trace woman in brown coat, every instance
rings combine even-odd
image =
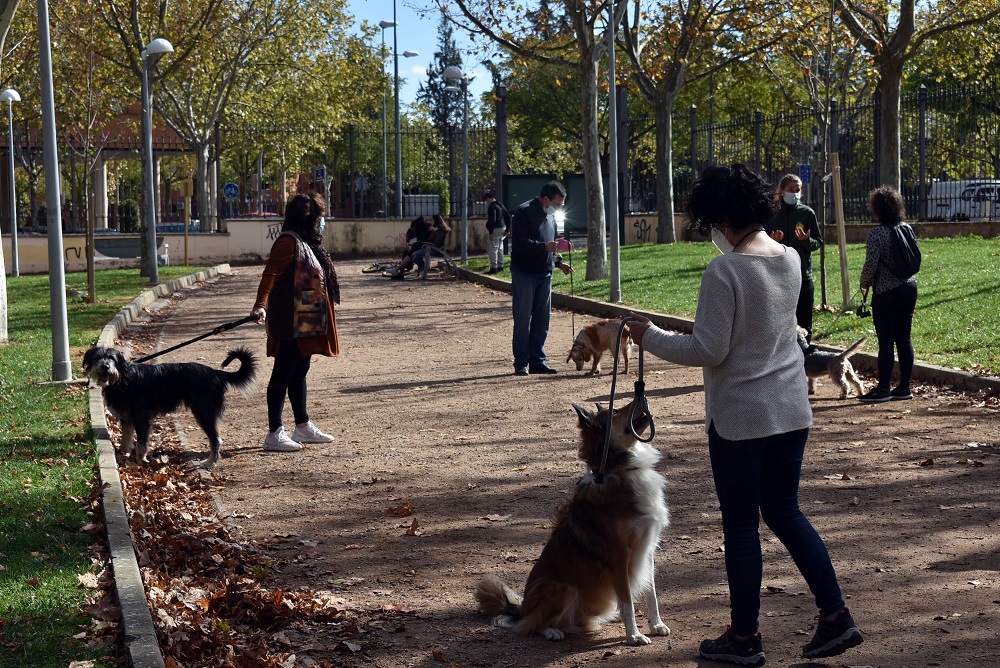
[[[334,306],[340,302],[339,286],[331,258],[322,245],[325,202],[317,193],[296,195],[286,206],[282,231],[272,246],[258,289],[257,297],[251,314],[267,326],[267,356],[275,358],[267,390],[269,433],[263,444],[263,450],[284,452],[301,450],[302,443],[324,443],[334,441],[333,437],[323,432],[310,421],[306,406],[306,376],[310,367],[311,355],[338,356],[339,348]],[[291,405],[296,426],[290,437],[282,425],[282,415],[286,394]]]

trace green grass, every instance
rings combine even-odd
[[[1000,329],[1000,238],[965,237],[950,239],[919,239],[923,256],[922,267],[917,277],[919,296],[912,334],[918,360],[947,367],[1000,372],[1000,349],[996,334]],[[670,245],[623,246],[620,253],[621,294],[624,304],[667,314],[694,317],[702,274],[706,265],[718,253],[711,243],[680,242]],[[839,250],[835,244],[826,247],[827,301],[837,312],[818,311],[814,320],[814,332],[827,344],[845,346],[863,334],[869,336],[868,351],[878,350],[871,318],[857,318],[852,312],[840,315],[842,297]],[[609,280],[585,281],[586,251],[574,251],[571,258],[576,271],[573,277],[572,290],[574,294],[607,301],[609,297]],[[848,244],[847,261],[851,295],[857,291],[865,253],[864,244]],[[821,304],[820,259],[818,251],[813,256],[817,304]],[[571,291],[570,279],[557,271],[554,275],[554,289],[566,293]],[[474,259],[469,266],[481,271],[489,267],[485,260]],[[509,279],[509,268],[498,276]]]
[[[0,348],[0,580],[0,666],[66,667],[70,661],[97,660],[99,666],[114,666],[118,647],[89,648],[71,637],[90,627],[91,618],[86,612],[88,591],[81,587],[77,576],[98,570],[89,556],[97,539],[80,528],[93,519],[88,500],[94,487],[96,452],[87,412],[87,394],[82,384],[50,384],[52,360],[48,275],[7,278],[9,345]],[[89,305],[79,298],[68,299],[67,310],[69,339],[75,375],[82,375],[78,362],[85,348],[93,344],[112,315],[147,287],[136,269],[97,272],[97,302]],[[160,269],[161,282],[199,270],[191,267],[164,267]],[[85,273],[66,274],[67,289],[85,290]]]

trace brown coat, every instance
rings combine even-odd
[[[296,241],[292,236],[282,235],[275,241],[264,269],[259,286],[254,308],[266,308],[272,291],[282,279],[294,273],[296,258]],[[339,343],[333,299],[327,298],[327,318],[328,326],[325,336],[306,337],[294,339],[302,356],[316,354],[334,357],[339,355]],[[278,351],[281,341],[272,334],[271,316],[269,312],[267,323],[268,336],[266,350],[267,356],[274,357]],[[287,300],[292,300],[289,280]]]

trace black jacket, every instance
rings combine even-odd
[[[823,242],[822,234],[818,226],[816,216],[813,210],[809,207],[800,203],[789,205],[782,201],[780,210],[767,226],[768,234],[776,230],[781,230],[784,235],[780,243],[795,249],[799,254],[802,266],[802,277],[804,282],[813,278],[811,257],[811,253],[820,248]],[[803,225],[804,230],[811,233],[809,239],[800,242],[795,235],[795,227],[799,224]]]

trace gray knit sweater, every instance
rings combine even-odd
[[[706,432],[713,421],[718,434],[728,440],[742,440],[765,437],[810,427],[812,418],[802,352],[796,342],[795,311],[801,284],[801,261],[793,249],[781,255],[769,256],[729,253],[713,259],[704,272],[692,335],[674,335],[652,326],[644,336],[643,347],[652,354],[678,364],[703,367],[706,408]]]

